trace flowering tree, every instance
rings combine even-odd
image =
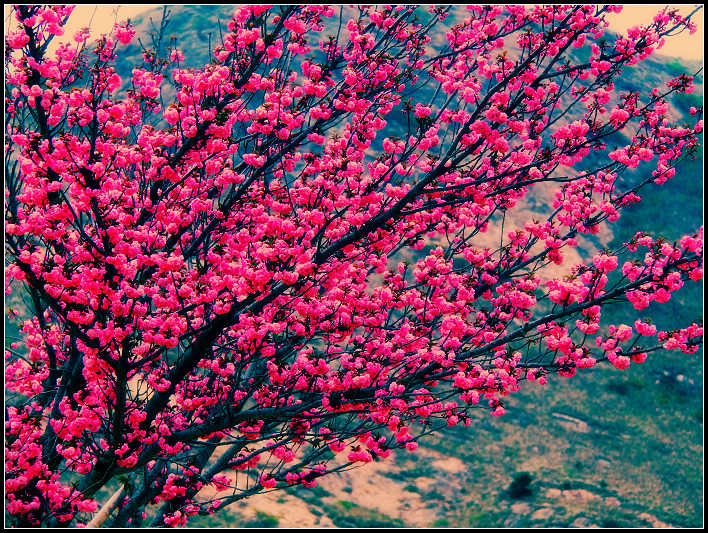
[[[6,350],[6,506],[16,525],[77,525],[92,519],[98,489],[112,487],[110,524],[139,526],[149,513],[152,525],[175,525],[261,491],[297,484],[312,486],[326,473],[387,456],[397,447],[414,451],[419,437],[442,427],[468,423],[471,408],[503,416],[505,396],[553,374],[568,377],[605,361],[623,370],[660,348],[696,352],[703,328],[695,323],[677,331],[660,331],[645,319],[629,324],[600,324],[604,307],[628,299],[639,311],[702,276],[702,229],[673,243],[641,234],[618,249],[599,252],[585,263],[559,268],[585,236],[618,219],[624,206],[639,201],[642,186],[674,178],[676,163],[697,149],[702,110],[692,109],[694,124],[672,124],[666,97],[693,90],[692,77],[682,75],[644,94],[617,92],[613,83],[625,68],[646,59],[668,36],[693,26],[668,8],[624,37],[604,33],[615,6],[474,6],[459,24],[449,24],[448,9],[380,6],[351,9],[310,6],[238,7],[209,63],[198,70],[183,68],[184,54],[172,45],[144,49],[144,60],[125,81],[115,71],[116,57],[136,32],[125,23],[90,47],[84,30],[49,54],[48,43],[62,32],[71,7],[15,6],[16,29],[6,37],[6,288],[25,292],[31,315],[22,321],[22,339]],[[547,204],[536,218],[509,230],[510,214],[532,194]],[[199,496],[208,484],[218,489],[215,499]]]

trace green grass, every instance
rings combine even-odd
[[[297,497],[311,505],[320,505],[322,499],[328,495],[327,491],[317,484],[316,486],[310,488],[302,486],[291,486],[284,489],[286,493]]]
[[[265,512],[255,509],[256,518],[247,519],[239,513],[234,512],[228,509],[223,509],[212,515],[196,515],[188,518],[187,527],[196,528],[277,528],[279,524],[278,518]]]
[[[202,528],[229,528],[238,527],[243,524],[244,520],[241,515],[228,509],[223,509],[212,515],[197,515],[189,517],[187,521],[187,527]]]
[[[397,518],[392,518],[375,510],[362,507],[355,503],[350,501],[341,500],[333,504],[325,505],[323,509],[327,515],[337,527],[344,528],[373,528],[378,527],[382,528],[401,527],[406,527],[403,521]]]
[[[248,521],[243,524],[243,527],[248,528],[274,528],[278,527],[279,522],[278,518],[274,516],[264,512],[256,510],[256,518]]]

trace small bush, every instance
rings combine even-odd
[[[426,492],[422,495],[422,500],[425,501],[435,500],[438,501],[443,501],[446,499],[444,495],[440,491],[436,489],[431,490]]]
[[[341,506],[346,510],[349,511],[356,506],[357,507],[359,506],[358,505],[352,502],[343,500],[339,500],[338,503]]]
[[[531,496],[533,493],[531,486],[533,479],[531,475],[527,472],[521,472],[516,474],[508,488],[507,491],[508,496],[513,499],[522,499]]]

